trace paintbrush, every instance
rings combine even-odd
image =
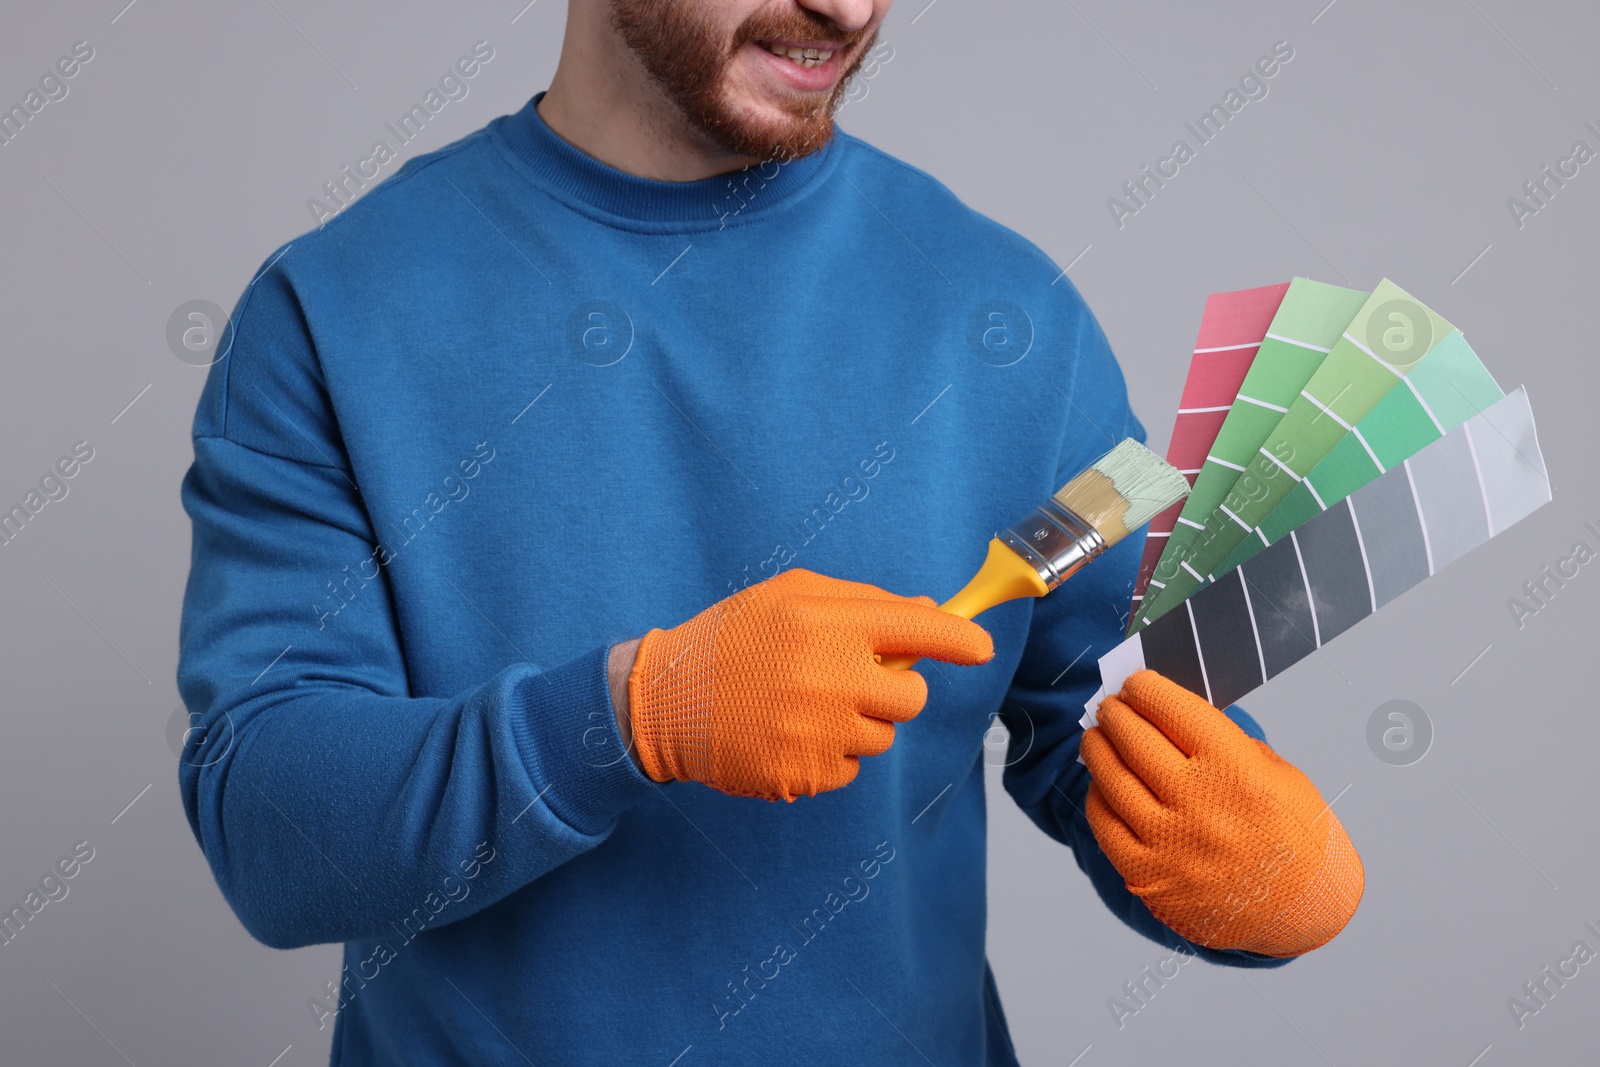
[[[1024,596],[1043,597],[1077,571],[1189,493],[1191,487],[1183,474],[1132,438],[1124,440],[1027,515],[990,539],[986,561],[973,578],[939,608],[968,619],[1001,603]],[[909,669],[919,657],[904,655],[878,655],[879,662],[893,669]]]

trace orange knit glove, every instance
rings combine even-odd
[[[880,667],[877,655],[903,653],[968,665],[986,663],[995,654],[989,634],[976,623],[938,609],[931,597],[901,597],[871,585],[831,578],[795,567],[737,592],[671,630],[651,629],[641,641],[628,679],[631,725],[642,769],[653,781],[694,780],[731,795],[789,800],[848,785],[859,772],[859,756],[883,754],[894,741],[894,724],[915,717],[927,700],[927,682],[918,672]]]
[[[1195,944],[1221,949],[1240,949],[1275,957],[1295,956],[1325,944],[1341,930],[1356,910],[1364,888],[1363,866],[1342,825],[1307,777],[1205,700],[1148,668],[1131,675],[1119,694],[1105,698],[1098,710],[1098,725],[1084,732],[1080,752],[1093,777],[1085,811],[1093,834],[1133,894],[1140,896],[1158,919]]]

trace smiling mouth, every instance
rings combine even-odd
[[[780,42],[758,42],[761,47],[776,55],[787,59],[799,66],[808,69],[819,67],[828,62],[840,49],[830,47],[825,48],[801,45],[792,45]]]

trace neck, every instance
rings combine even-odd
[[[662,93],[627,46],[609,25],[604,4],[570,3],[562,51],[550,86],[538,107],[538,113],[556,134],[587,154],[619,170],[643,178],[675,182],[694,181],[756,165],[760,160],[726,151],[689,124],[675,104]]]

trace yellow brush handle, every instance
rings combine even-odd
[[[979,613],[1004,602],[1026,596],[1042,597],[1050,591],[1033,566],[1025,561],[996,536],[989,543],[986,560],[974,577],[956,594],[939,607],[943,610],[970,620]],[[920,657],[908,655],[884,655],[879,658],[883,666],[893,669],[909,669]]]

